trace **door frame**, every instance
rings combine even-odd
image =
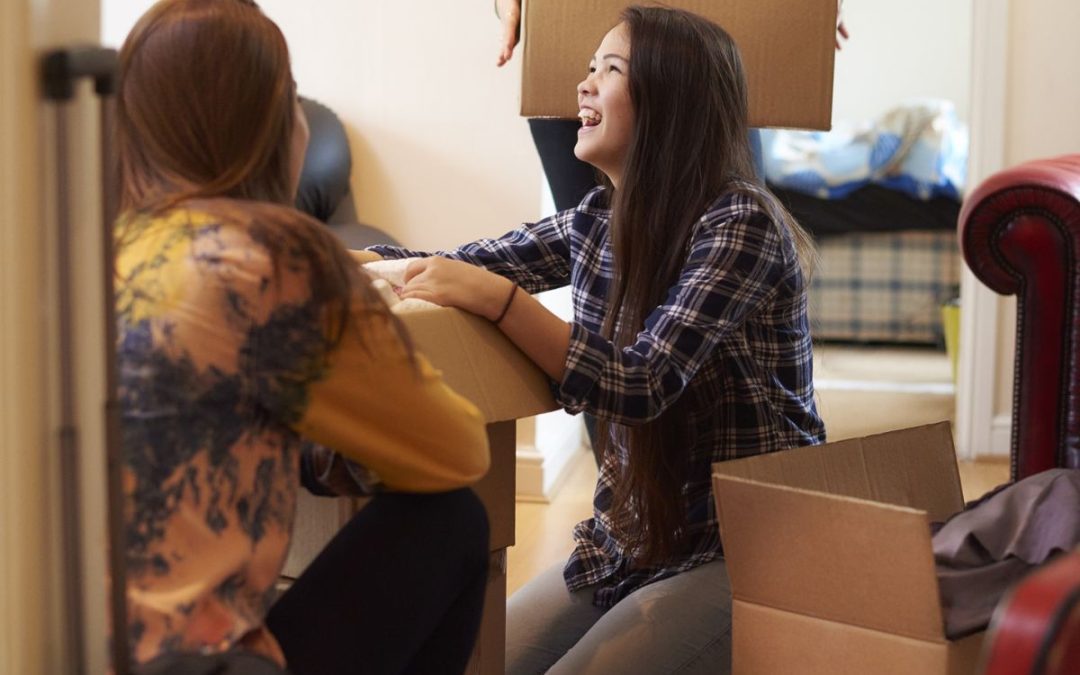
[[[967,460],[990,456],[1009,456],[1011,419],[1007,415],[995,416],[995,403],[998,390],[1008,382],[1011,374],[998,368],[999,352],[1003,346],[1000,323],[1003,318],[1005,301],[976,279],[966,264],[962,264],[960,341],[956,398],[956,432],[958,457]],[[973,4],[972,47],[970,151],[967,183],[969,191],[990,175],[1004,168],[1005,154],[1010,0],[975,0]]]

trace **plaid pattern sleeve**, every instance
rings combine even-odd
[[[570,280],[570,225],[575,215],[575,210],[567,210],[534,223],[526,223],[496,239],[481,239],[450,251],[425,252],[390,246],[375,246],[370,249],[386,258],[422,257],[435,255],[468,262],[515,281],[527,292],[534,293],[565,286]]]

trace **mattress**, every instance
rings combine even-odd
[[[819,260],[810,288],[810,316],[812,335],[817,341],[838,341],[943,344],[942,304],[958,295],[961,264],[955,232],[951,230],[910,230],[901,232],[854,233],[825,237],[818,241]]]

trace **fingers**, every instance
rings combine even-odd
[[[512,27],[507,23],[502,41],[502,47],[497,62],[499,68],[511,59],[514,49],[518,42],[518,29],[516,23]]]
[[[520,23],[520,2],[513,2],[502,12],[503,33],[501,41],[501,47],[497,61],[497,66],[500,67],[511,59],[514,49],[518,43],[519,39]]]
[[[404,300],[409,299],[416,299],[437,304],[441,304],[435,294],[424,288],[417,287],[413,288],[406,288],[401,291],[399,295],[400,299]]]
[[[406,284],[407,284],[414,278],[427,270],[433,259],[429,258],[420,258],[413,261],[407,265],[403,277]]]
[[[496,63],[497,67],[501,67],[512,58],[513,48],[504,46],[500,52]]]

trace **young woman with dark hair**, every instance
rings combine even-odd
[[[582,120],[575,153],[605,174],[609,184],[591,192],[577,208],[519,228],[495,240],[482,240],[409,264],[404,295],[459,307],[491,319],[553,379],[558,402],[569,412],[591,411],[598,419],[604,452],[594,499],[594,517],[576,526],[573,535],[576,547],[565,567],[543,573],[510,598],[508,614],[507,673],[723,673],[729,669],[731,600],[711,492],[711,463],[825,440],[825,429],[815,407],[806,289],[812,251],[811,241],[755,176],[747,140],[747,92],[739,52],[725,31],[696,15],[674,9],[630,7],[601,43],[577,92]],[[574,320],[559,320],[528,294],[567,284],[573,287]],[[376,246],[362,257],[400,257],[426,254]]]
[[[118,354],[124,459],[129,644],[135,664],[167,669],[170,659],[245,650],[301,674],[460,672],[466,665],[478,627],[486,583],[488,537],[485,511],[467,485],[486,473],[489,459],[483,422],[475,407],[448,389],[426,360],[413,352],[405,331],[342,246],[325,227],[292,209],[307,138],[282,33],[250,0],[163,0],[151,8],[132,30],[120,54],[116,130],[122,186],[117,262]],[[320,494],[378,492],[280,598],[276,589],[291,537],[299,483]]]

